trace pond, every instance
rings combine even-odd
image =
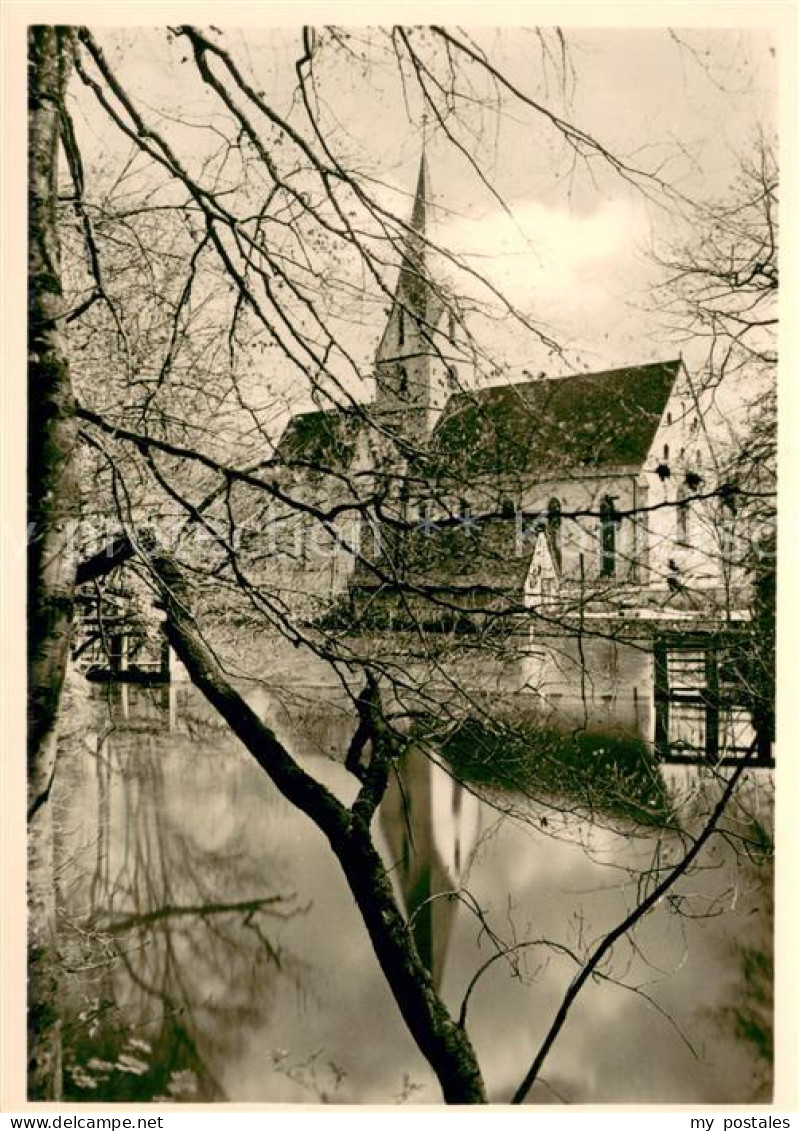
[[[170,688],[96,687],[86,692],[63,750],[57,792],[61,942],[66,968],[65,1062],[67,1099],[78,1101],[439,1103],[438,1083],[406,1032],[338,866],[323,836],[284,800],[193,688],[174,684]],[[679,829],[669,822],[634,825],[617,814],[585,813],[566,796],[531,799],[501,791],[478,795],[417,750],[406,759],[374,822],[375,837],[437,986],[455,1015],[477,970],[501,949],[509,953],[489,965],[469,996],[469,1027],[493,1102],[507,1102],[531,1063],[582,957],[646,891],[656,868],[684,851]],[[621,942],[598,979],[585,986],[529,1097],[532,1103],[740,1103],[768,1097],[771,934],[770,871],[716,837],[693,872],[638,926],[633,945]],[[345,800],[353,795],[353,780],[340,761],[355,724],[329,689],[308,687],[301,702],[254,689],[247,696],[313,774]],[[698,768],[658,770],[685,821],[719,786]],[[737,821],[771,822],[770,775],[752,772]]]

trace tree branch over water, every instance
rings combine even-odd
[[[742,776],[753,760],[757,747],[756,742],[751,744],[746,755],[730,776],[719,799],[704,826],[683,858],[669,870],[664,879],[602,940],[568,988],[550,1028],[529,1070],[514,1094],[512,1102],[519,1105],[525,1101],[555,1041],[562,1030],[572,1006],[580,992],[616,943],[636,925],[689,869],[717,828],[718,824],[728,805]]]
[[[407,925],[397,905],[385,868],[368,831],[374,807],[361,790],[362,809],[357,804],[350,810],[303,769],[230,684],[207,645],[200,638],[191,611],[191,594],[178,567],[171,558],[155,547],[147,561],[159,583],[167,614],[166,635],[195,683],[285,797],[310,818],[326,836],[342,868],[374,946],[376,955],[407,1025],[440,1080],[445,1099],[449,1103],[485,1103],[485,1089],[475,1054],[467,1035],[455,1024],[433,987],[431,977],[421,961]]]

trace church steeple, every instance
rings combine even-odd
[[[442,373],[442,342],[439,327],[446,306],[440,289],[434,285],[428,269],[429,231],[432,198],[427,157],[423,148],[420,160],[411,214],[401,236],[399,271],[390,313],[376,356],[377,405],[390,424],[405,434],[427,433],[443,406],[446,381]]]
[[[430,230],[433,199],[426,151],[422,149],[410,218],[404,227],[400,241],[400,259],[398,276],[386,325],[375,357],[376,407],[388,427],[421,444],[429,436],[449,397],[459,386],[458,367],[464,364],[455,301],[433,277],[429,267],[431,256]]]
[[[417,318],[421,324],[426,324],[428,312],[431,307],[429,300],[432,288],[427,269],[427,251],[428,225],[431,202],[429,170],[426,153],[422,151],[410,222],[403,241],[401,266],[394,303],[401,303],[407,308],[405,313]]]
[[[419,233],[423,236],[426,235],[426,227],[428,203],[430,195],[429,174],[428,164],[425,150],[423,149],[421,157],[411,221],[411,226],[414,231]]]

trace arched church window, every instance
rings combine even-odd
[[[454,346],[456,343],[456,322],[454,312],[450,311],[448,322],[448,335],[450,344]]]
[[[398,389],[400,396],[405,396],[408,392],[408,378],[406,366],[400,366],[398,374]]]
[[[690,544],[690,515],[688,497],[688,491],[685,486],[681,486],[678,491],[677,499],[676,520],[676,530],[677,542],[682,545],[686,546]]]
[[[562,562],[562,508],[558,498],[554,497],[549,500],[547,511],[547,530],[551,551],[556,564],[560,569]]]
[[[504,518],[510,518],[514,516],[515,510],[515,505],[513,499],[509,496],[503,496],[500,503],[501,516]]]
[[[398,316],[398,343],[401,347],[405,342],[405,310],[399,307]]]
[[[663,451],[663,459],[668,461],[670,452],[668,444],[664,444]]]
[[[602,498],[600,506],[600,573],[602,577],[614,577],[616,572],[616,533],[619,519],[616,511],[614,499],[607,495]]]

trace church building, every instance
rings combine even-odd
[[[731,515],[716,498],[711,451],[691,381],[680,358],[597,372],[488,385],[478,383],[474,354],[460,305],[428,268],[429,173],[423,155],[391,305],[374,360],[374,402],[294,415],[277,446],[295,489],[310,490],[321,512],[334,505],[339,516],[333,523],[298,520],[296,565],[317,598],[350,593],[352,609],[379,609],[394,622],[393,606],[444,594],[454,607],[579,607],[580,615],[705,622],[736,613],[742,600],[728,549]]]

